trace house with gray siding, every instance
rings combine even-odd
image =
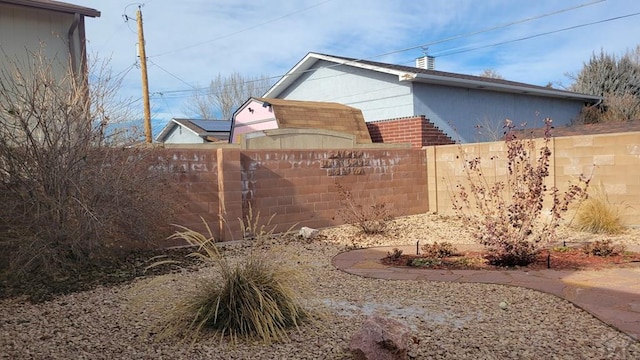
[[[366,122],[407,117],[423,116],[453,139],[464,143],[497,140],[488,134],[500,133],[505,119],[510,119],[516,124],[523,124],[525,128],[541,127],[545,118],[552,118],[555,126],[568,125],[577,117],[583,107],[602,101],[601,97],[582,94],[546,87],[504,80],[439,71],[427,67],[428,62],[421,58],[416,61],[416,67],[397,65],[316,53],[308,54],[264,94],[262,98],[278,98],[282,99],[341,103],[362,110]]]

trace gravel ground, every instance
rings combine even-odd
[[[151,326],[161,313],[158,309],[185,294],[198,278],[216,275],[211,267],[148,278],[141,278],[129,284],[60,296],[49,302],[33,304],[17,299],[0,301],[0,358],[9,359],[351,359],[347,347],[350,338],[369,315],[377,314],[394,318],[408,325],[415,337],[409,353],[413,359],[640,359],[640,344],[568,302],[554,296],[526,289],[497,285],[377,280],[348,275],[332,267],[330,259],[348,246],[399,245],[413,244],[417,241],[447,241],[455,243],[471,243],[470,239],[452,219],[425,214],[396,219],[386,236],[367,237],[357,236],[353,228],[346,226],[323,230],[319,239],[295,244],[273,243],[268,246],[281,259],[297,262],[310,276],[312,296],[306,306],[317,313],[314,320],[291,332],[290,342],[267,345],[244,340],[233,346],[212,336],[203,338],[194,345],[157,340],[150,333]],[[614,239],[627,245],[640,245],[640,230],[635,229]],[[592,241],[596,239],[593,235],[562,231],[562,239],[572,242]],[[227,247],[226,255],[233,260],[248,249],[239,244]],[[498,304],[504,300],[511,305],[503,311]]]

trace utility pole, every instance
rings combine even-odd
[[[141,66],[142,80],[143,106],[144,106],[144,121],[145,137],[146,143],[152,143],[152,134],[150,112],[148,83],[147,70],[145,46],[143,28],[142,15],[140,5],[136,13],[138,29],[138,41],[140,62]]]

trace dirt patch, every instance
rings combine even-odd
[[[471,251],[461,252],[451,256],[440,258],[431,258],[420,255],[403,254],[399,255],[391,253],[380,261],[385,265],[431,269],[468,270],[476,270],[480,269],[488,270],[523,269],[539,270],[543,269],[566,270],[595,270],[614,267],[640,266],[640,253],[634,252],[625,252],[619,255],[607,256],[597,256],[586,254],[581,248],[556,248],[554,249],[544,249],[538,254],[535,262],[526,266],[503,267],[490,264],[486,257],[488,253],[480,251]]]
[[[25,296],[32,302],[38,302],[50,300],[56,296],[69,293],[89,290],[99,286],[112,286],[129,282],[138,277],[153,276],[181,271],[197,271],[201,265],[199,259],[186,256],[193,252],[194,248],[184,247],[184,248],[141,250],[131,250],[124,254],[114,254],[114,258],[88,263],[63,277],[51,275],[37,277],[33,276],[20,278],[14,278],[7,268],[0,272],[0,299]],[[175,261],[176,265],[169,263],[147,269],[149,265],[160,261]],[[7,260],[1,260],[4,266],[0,266],[0,270],[6,267]]]

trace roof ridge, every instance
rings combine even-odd
[[[391,70],[397,70],[444,77],[457,78],[480,81],[497,84],[525,87],[542,90],[550,90],[560,92],[575,94],[589,95],[576,92],[550,87],[503,79],[498,79],[467,74],[450,72],[438,70],[433,70],[404,65],[399,65],[363,59],[359,59],[347,57],[313,52],[309,54],[314,54],[322,56],[345,60],[351,62],[381,67]]]

